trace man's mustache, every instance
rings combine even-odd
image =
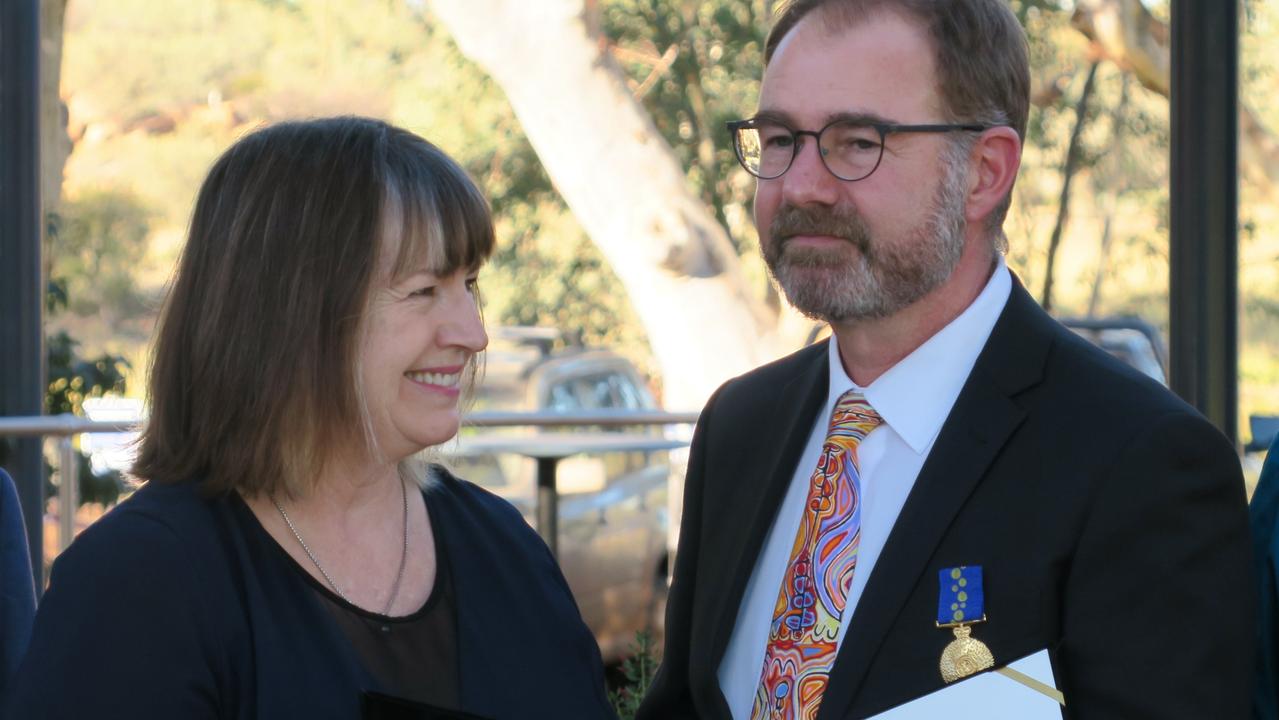
[[[770,226],[770,235],[779,251],[791,237],[799,235],[819,235],[840,238],[850,243],[863,252],[867,250],[869,243],[869,233],[863,221],[852,211],[820,206],[796,206],[787,204],[780,206]]]

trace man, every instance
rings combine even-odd
[[[830,323],[835,337],[726,383],[710,400],[699,421],[690,457],[681,533],[668,609],[664,663],[638,716],[643,720],[682,718],[862,718],[942,688],[942,652],[963,633],[983,643],[995,668],[1047,649],[1067,718],[1242,718],[1248,713],[1254,626],[1244,489],[1234,449],[1207,421],[1167,391],[1074,336],[1042,312],[1005,266],[1002,226],[1019,163],[1030,100],[1025,36],[1003,0],[799,0],[784,7],[768,40],[758,114],[730,125],[740,161],[758,180],[755,209],[763,253],[775,278],[796,308]]]

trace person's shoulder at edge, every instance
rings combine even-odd
[[[1259,653],[1257,658],[1253,699],[1253,716],[1259,720],[1274,720],[1279,717],[1279,533],[1275,532],[1279,524],[1279,436],[1275,437],[1268,451],[1249,510],[1253,542],[1255,578],[1257,582],[1258,598]]]
[[[146,485],[83,531],[53,565],[49,585],[38,611],[30,647],[16,681],[31,691],[14,693],[12,708],[44,717],[71,717],[92,707],[103,717],[116,717],[135,712],[179,712],[190,717],[202,717],[210,708],[204,704],[229,675],[227,644],[233,634],[216,609],[230,599],[219,595],[210,549],[217,543],[213,515],[192,485]],[[133,680],[150,676],[179,677],[181,681],[156,683],[148,693],[140,694]],[[43,677],[77,677],[76,685],[59,691]]]

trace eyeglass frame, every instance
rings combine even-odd
[[[792,129],[781,121],[770,121],[790,132],[792,143],[791,157],[784,169],[775,175],[765,176],[751,170],[743,157],[739,134],[741,129],[750,129],[761,120],[757,117],[741,120],[727,121],[726,126],[730,134],[736,158],[741,166],[752,176],[762,180],[771,180],[779,178],[789,171],[802,147],[799,141],[800,136],[812,136],[815,140],[819,158],[824,168],[840,181],[857,182],[870,177],[881,165],[888,135],[896,133],[943,133],[959,131],[983,132],[1001,125],[995,124],[961,123],[957,124],[903,124],[879,122],[863,122],[844,117],[834,119],[817,131]],[[829,167],[821,150],[821,136],[827,129],[840,124],[852,124],[875,129],[880,135],[880,150],[876,162],[866,174],[852,179],[843,177]]]

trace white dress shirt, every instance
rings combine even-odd
[[[1001,256],[984,289],[965,311],[867,387],[858,387],[845,372],[834,337],[829,344],[829,392],[823,410],[813,421],[812,430],[781,505],[768,532],[740,604],[733,632],[718,670],[719,683],[735,720],[749,720],[762,670],[771,620],[806,498],[835,403],[849,389],[859,389],[884,421],[861,442],[857,450],[861,490],[861,526],[857,565],[837,639],[841,644],[869,576],[924,462],[1011,293],[1011,277]]]

